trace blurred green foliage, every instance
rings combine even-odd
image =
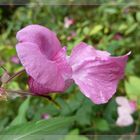
[[[135,4],[125,4],[111,5],[107,4],[97,5],[44,5],[40,2],[34,3],[32,0],[31,3],[27,5],[6,5],[0,6],[0,60],[1,62],[11,75],[23,67],[19,64],[15,64],[11,61],[11,57],[16,55],[15,44],[16,46],[16,32],[25,26],[31,24],[39,24],[47,27],[56,32],[64,47],[65,45],[69,54],[74,46],[81,41],[88,43],[98,49],[110,51],[112,55],[120,55],[125,54],[131,51],[131,54],[127,65],[125,78],[120,83],[117,91],[116,96],[120,95],[128,97],[130,99],[136,99],[138,103],[138,108],[140,108],[140,103],[139,99],[140,95],[140,38],[140,6]],[[107,104],[101,105],[95,105],[80,92],[77,86],[73,85],[67,90],[65,94],[51,94],[52,101],[41,97],[31,97],[31,99],[20,98],[16,98],[6,101],[0,101],[0,130],[5,133],[5,128],[7,128],[11,131],[7,133],[12,133],[10,126],[11,124],[13,128],[18,134],[17,127],[20,131],[19,125],[22,124],[32,121],[39,121],[42,117],[43,114],[48,114],[52,117],[62,117],[75,116],[75,122],[71,124],[71,127],[67,126],[69,131],[68,135],[77,135],[81,134],[88,135],[98,135],[103,134],[107,135],[114,134],[130,134],[135,131],[135,129],[138,124],[135,123],[130,126],[122,128],[116,126],[115,122],[117,118],[117,107],[114,96]],[[27,83],[27,78],[26,74],[24,74],[7,85],[7,88],[12,89],[28,90]],[[67,17],[74,19],[75,23],[68,28],[64,28],[64,18]],[[75,140],[87,140],[87,137],[83,136],[76,136]],[[137,122],[139,114],[139,109],[134,115],[135,122]],[[70,39],[67,38],[73,33],[77,34]],[[66,136],[63,140],[70,140],[71,136]],[[4,70],[0,69],[0,74],[1,76]],[[59,120],[61,124],[63,118]],[[26,130],[30,132],[30,128]],[[64,131],[66,135],[68,131]],[[57,105],[53,102],[57,102]]]

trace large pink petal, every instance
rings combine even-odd
[[[69,63],[68,63],[66,51],[66,48],[65,47],[63,48],[57,53],[53,59],[53,61],[55,61],[57,65],[58,69],[62,76],[65,80],[70,79],[72,76],[72,69]]]
[[[118,83],[121,78],[123,78],[125,66],[128,56],[128,55],[117,57],[110,57],[110,55],[106,53],[107,54],[102,56],[104,57],[99,56],[97,51],[93,48],[93,51],[91,50],[92,48],[89,48],[89,46],[85,44],[80,44],[73,50],[72,55],[71,55],[69,60],[73,70],[73,78],[75,82],[79,87],[81,91],[82,91],[84,95],[91,99],[94,103],[99,104],[108,102],[109,99],[115,94]],[[74,60],[76,60],[75,64],[74,61]],[[105,52],[102,53],[105,54]],[[88,53],[87,54],[87,55],[84,54]]]
[[[28,42],[36,44],[39,48],[41,52],[45,55],[46,55],[46,57],[50,59],[61,49],[61,45],[58,39],[57,38],[56,34],[47,28],[44,27],[40,25],[30,25],[28,26],[27,26],[18,32],[16,37],[19,42]]]
[[[37,82],[42,85],[47,86],[45,87],[50,87],[51,89],[62,90],[64,88],[65,84],[64,80],[56,64],[56,62],[48,60],[45,55],[43,55],[36,44],[27,42],[28,43],[21,43],[17,44],[16,49],[17,49],[17,53],[21,61],[21,62],[25,68],[27,73]]]
[[[58,70],[62,76],[65,82],[65,86],[63,90],[64,91],[73,83],[72,74],[72,69],[69,63],[68,62],[68,61],[66,57],[67,57],[66,54],[67,56],[66,52],[66,48],[65,47],[61,49],[56,55],[53,59],[56,63],[57,64]]]
[[[95,60],[96,56],[96,50],[90,46],[83,42],[82,42],[75,47],[73,49],[69,59],[69,63],[74,67],[76,64],[76,66],[81,63],[86,60],[86,61],[91,60]]]
[[[29,77],[28,82],[30,91],[31,91],[33,95],[47,95],[49,93],[49,89],[46,87],[45,87],[42,85],[38,83],[31,77]]]
[[[29,88],[30,90],[33,95],[45,96],[49,94],[47,93],[59,92],[59,93],[64,91],[62,90],[58,90],[57,88],[53,88],[45,86],[41,84],[40,84],[37,82],[31,77],[30,76],[28,80]]]

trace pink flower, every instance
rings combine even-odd
[[[35,93],[36,94],[45,94],[51,92],[63,92],[67,87],[69,83],[72,73],[71,67],[70,66],[67,61],[66,54],[66,50],[65,48],[61,48],[61,44],[57,38],[55,33],[44,27],[39,25],[30,25],[20,30],[17,34],[17,40],[20,42],[16,45],[16,49],[21,62],[25,68],[29,76],[30,76],[29,81],[29,85],[31,92]]]
[[[74,24],[74,20],[71,18],[65,17],[64,20],[64,26],[65,28],[69,28],[70,26]]]
[[[19,58],[16,56],[12,56],[11,58],[11,62],[16,63],[14,64],[19,64],[20,62]]]
[[[112,57],[108,52],[104,51],[95,50],[94,48],[84,43],[81,43],[75,47],[72,51],[69,62],[71,66],[73,71],[72,78],[79,87],[83,94],[92,100],[94,103],[99,104],[108,102],[109,99],[115,94],[118,83],[123,77],[126,63],[129,54],[123,56],[117,57]]]
[[[67,38],[68,41],[72,40],[76,35],[76,32],[71,32],[69,36]]]
[[[117,110],[118,112],[118,118],[116,122],[116,124],[119,126],[123,126],[121,127],[125,126],[128,126],[132,124],[133,124],[134,121],[132,115],[136,110],[136,102],[134,101],[129,101],[126,97],[120,96],[121,97],[117,97],[116,100],[116,101],[119,106]]]
[[[42,117],[42,119],[49,119],[50,117],[50,115],[48,114],[44,114],[40,117]]]
[[[120,33],[116,33],[113,37],[114,40],[121,40],[122,39],[122,35]]]
[[[16,47],[18,55],[26,71],[29,76],[29,85],[31,92],[35,94],[44,96],[52,92],[63,92],[74,82],[78,85],[80,89],[86,97],[90,98],[94,103],[98,104],[105,103],[115,94],[118,83],[124,76],[124,71],[127,59],[129,54],[123,56],[117,57],[111,57],[109,52],[97,50],[83,42],[74,47],[70,56],[66,56],[66,49],[61,47],[61,45],[54,32],[53,32],[46,28],[39,25],[30,25],[20,30],[17,34],[17,38],[19,42]]]
[[[136,111],[136,107],[137,107],[136,101],[132,100],[130,101],[129,102],[130,107],[131,105],[132,112],[135,112]]]

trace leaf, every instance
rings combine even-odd
[[[133,32],[138,26],[138,24],[136,23],[132,25],[131,24],[130,28],[127,29],[125,33],[125,35],[127,35]]]
[[[8,86],[9,89],[19,90],[19,84],[15,81],[14,81],[10,82],[10,84]]]
[[[119,28],[118,26],[118,31],[122,32],[123,31],[127,29],[128,27],[128,25],[124,24],[120,24]]]
[[[125,81],[125,89],[127,94],[129,98],[133,100],[137,100],[140,96],[140,78],[134,76],[130,76],[132,77],[129,77],[129,81]]]
[[[4,129],[4,128],[8,122],[8,117],[4,117],[6,118],[0,119],[0,131]]]
[[[39,140],[41,139],[40,136],[41,136],[45,135],[45,139],[47,135],[52,135],[57,134],[58,136],[58,133],[62,133],[61,130],[70,126],[71,126],[75,119],[75,117],[60,117],[58,118],[54,118],[46,120],[41,120],[41,121],[25,123],[20,125],[13,126],[7,129],[6,129],[0,133],[1,137],[1,140],[10,140],[9,137],[10,134],[11,140]],[[40,137],[38,138],[36,137],[38,136]]]
[[[70,100],[68,100],[69,107],[70,107],[72,112],[74,112],[80,109],[78,108],[81,108],[81,101],[82,103],[85,98],[84,95],[81,94],[81,92],[78,92],[74,94],[73,95],[71,94],[73,96],[71,96]],[[72,92],[74,93],[74,91]]]
[[[83,32],[86,36],[88,34],[90,30],[89,29],[88,27],[84,27],[83,30]]]
[[[4,75],[3,74],[3,70],[4,71],[0,66],[0,76]],[[0,61],[0,63],[1,63],[1,62]]]
[[[140,12],[137,12],[136,14],[136,18],[139,23],[140,21]]]
[[[66,101],[59,97],[56,99],[57,103],[61,106],[61,115],[69,115],[71,113],[71,109]]]
[[[63,139],[66,140],[88,140],[88,138],[84,136],[80,136],[79,134],[79,130],[77,129],[72,130],[68,135],[65,135],[67,136]]]
[[[106,108],[104,110],[103,114],[103,118],[108,121],[108,123],[112,124],[116,122],[117,110],[117,105],[115,99],[116,98],[112,98],[108,103],[106,106]]]
[[[92,29],[91,30],[90,35],[93,35],[97,33],[103,29],[103,26],[101,25],[97,25]]]
[[[82,103],[80,107],[76,113],[76,122],[80,125],[84,126],[85,125],[90,125],[91,123],[91,117],[92,111],[93,103],[85,97],[84,96],[85,99]]]
[[[96,129],[100,131],[108,131],[109,130],[109,126],[108,122],[104,119],[95,119],[94,122]]]
[[[18,109],[18,114],[15,119],[11,122],[10,126],[12,126],[20,124],[27,122],[26,117],[26,113],[29,106],[30,101],[30,97],[28,97],[20,106],[19,111]]]
[[[135,64],[134,61],[135,60],[132,60],[128,62],[126,68],[126,73],[129,74],[134,74],[135,65],[133,64]]]
[[[105,11],[106,13],[113,14],[117,13],[117,9],[113,8],[106,8]]]

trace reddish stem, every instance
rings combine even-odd
[[[26,69],[24,69],[20,70],[20,71],[16,73],[12,76],[6,81],[6,85],[8,83],[16,77],[22,74],[25,70]]]

